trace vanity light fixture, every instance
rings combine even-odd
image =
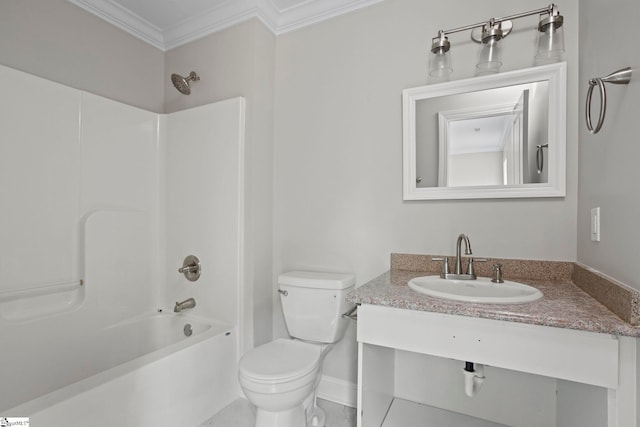
[[[481,47],[478,54],[476,75],[490,74],[499,72],[502,62],[501,45],[499,42],[511,30],[505,31],[502,30],[502,22],[495,22],[493,18],[487,24],[482,27]]]
[[[564,51],[564,41],[562,28],[563,19],[554,3],[549,6],[531,11],[498,18],[492,18],[487,21],[448,30],[440,30],[437,36],[432,39],[429,73],[431,81],[446,81],[453,70],[451,66],[450,51],[451,45],[447,35],[459,32],[471,30],[471,39],[481,45],[478,55],[476,75],[490,74],[499,72],[502,64],[500,41],[511,33],[513,26],[512,20],[534,15],[540,15],[540,21],[538,25],[539,34],[534,64],[538,65],[561,61]]]
[[[431,57],[429,69],[429,75],[433,80],[444,81],[448,80],[450,74],[453,70],[451,66],[451,60],[449,52],[450,48],[450,43],[444,32],[440,31],[437,37],[432,40],[432,44],[431,51],[434,55]]]
[[[560,61],[565,50],[564,45],[563,17],[552,4],[554,8],[547,17],[541,19],[538,26],[537,51],[534,63],[538,65]]]

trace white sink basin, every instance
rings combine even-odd
[[[534,301],[539,299],[543,296],[542,292],[531,286],[516,282],[504,280],[504,283],[492,283],[489,278],[479,278],[472,280],[443,279],[439,276],[424,276],[415,278],[409,281],[408,285],[415,291],[434,297],[458,301],[477,303],[504,304],[525,303]]]

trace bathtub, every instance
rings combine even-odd
[[[34,354],[26,341],[25,348],[4,348],[0,355],[0,365],[6,375],[1,379],[0,416],[29,417],[31,425],[53,427],[105,427],[109,426],[154,427],[197,427],[204,421],[241,395],[237,380],[237,329],[228,325],[183,314],[157,313],[133,319],[100,329],[87,337],[77,331],[82,325],[60,330]],[[8,359],[12,353],[20,358],[20,370],[10,369],[18,361]],[[47,348],[53,341],[64,344],[53,347]]]

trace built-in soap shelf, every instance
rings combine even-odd
[[[73,281],[42,285],[23,289],[0,292],[0,318],[9,321],[19,322],[44,318],[52,315],[71,311],[78,307],[83,301],[85,292],[82,279]]]
[[[462,427],[509,427],[503,424],[500,424],[474,417],[402,399],[394,398],[381,427],[447,427],[451,426]]]

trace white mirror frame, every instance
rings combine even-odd
[[[479,77],[407,89],[403,90],[403,200],[483,199],[488,198],[517,198],[562,197],[566,196],[566,62],[553,64]],[[539,81],[548,81],[549,88],[548,134],[549,138],[548,155],[548,182],[512,185],[451,187],[418,187],[416,181],[416,102],[426,99],[516,85],[525,84]]]

